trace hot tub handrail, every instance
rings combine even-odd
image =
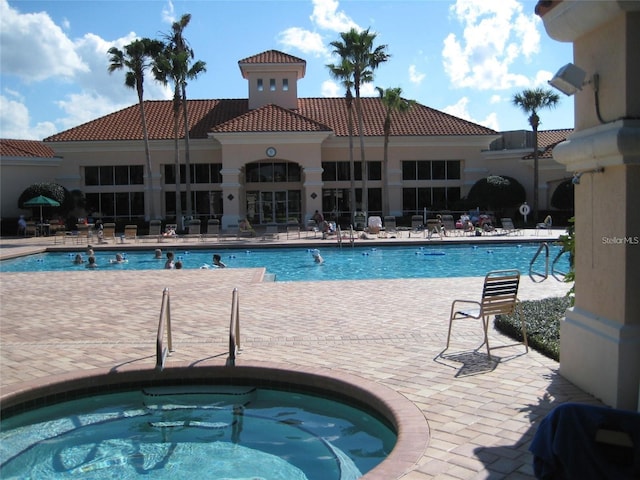
[[[167,286],[163,291],[158,327],[156,343],[156,369],[163,370],[166,358],[169,353],[174,351],[172,347],[171,319],[170,308],[170,296],[169,289]],[[164,346],[165,324],[166,324],[167,347]]]
[[[541,244],[536,253],[530,262],[529,271],[529,275],[532,280],[537,283],[544,281],[548,278],[549,268],[549,245],[545,242]],[[544,273],[535,272],[533,269],[534,268],[534,264],[540,254],[544,249],[545,255],[545,269]],[[541,277],[541,280],[536,280],[535,276]]]
[[[238,289],[234,288],[232,292],[232,298],[230,322],[229,333],[229,356],[226,364],[230,366],[235,366],[235,361],[237,354],[240,349],[240,329],[239,306],[239,296]]]

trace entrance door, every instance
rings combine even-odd
[[[247,216],[253,224],[265,224],[272,223],[285,224],[291,219],[299,220],[301,206],[300,191],[296,190],[284,191],[253,191],[247,192]]]

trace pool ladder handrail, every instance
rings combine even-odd
[[[156,369],[162,371],[164,367],[166,358],[170,353],[174,351],[172,345],[171,319],[170,308],[170,296],[169,289],[167,286],[163,291],[160,313],[159,318],[156,342]],[[164,339],[165,333],[166,331],[167,343],[167,347],[164,346]]]
[[[232,299],[229,332],[229,356],[227,360],[227,366],[235,366],[235,362],[237,354],[240,349],[240,328],[239,305],[239,293],[237,288],[234,288],[232,292]]]
[[[550,253],[548,244],[547,242],[543,242],[530,262],[529,271],[529,276],[534,282],[539,283],[547,279],[549,275],[549,257]],[[559,281],[563,281],[566,274],[565,272],[556,271],[556,265],[561,257],[567,251],[562,250],[555,257],[551,265],[551,273],[554,278]],[[534,264],[543,249],[545,252],[545,269],[544,273],[535,272],[533,269]],[[535,277],[536,275],[542,278],[538,281],[536,281]]]

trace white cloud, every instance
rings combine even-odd
[[[527,59],[539,51],[540,35],[537,29],[538,22],[534,14],[525,15],[521,4],[515,0],[502,0],[498,2],[488,2],[484,0],[459,0],[451,7],[450,12],[462,24],[464,29],[460,39],[452,33],[445,38],[442,52],[445,71],[451,80],[454,87],[469,87],[481,90],[492,89],[507,89],[515,87],[525,87],[530,85],[530,81],[526,76],[512,72],[513,63],[521,57]]]
[[[321,93],[323,97],[332,98],[344,96],[346,90],[335,82],[330,80],[327,80],[322,83],[321,88]]]
[[[492,129],[500,132],[500,129],[497,115],[495,112],[488,114],[484,120],[478,120],[473,118],[469,112],[468,108],[469,104],[469,99],[466,97],[462,97],[457,103],[446,107],[442,109],[444,112],[457,117]]]
[[[0,95],[0,109],[3,113],[0,117],[0,136],[3,138],[40,140],[57,132],[57,128],[52,122],[45,122],[39,123],[34,126],[29,123],[31,121],[28,109],[25,104],[18,101],[8,99],[5,95]]]
[[[278,40],[283,46],[295,48],[307,54],[312,54],[316,56],[326,56],[328,51],[320,34],[297,27],[291,27],[280,33]]]
[[[177,21],[175,14],[175,9],[172,1],[169,0],[166,5],[166,6],[162,8],[162,20],[166,23],[170,25]]]
[[[73,43],[58,25],[45,13],[38,13],[22,14],[17,10],[9,6],[6,0],[0,0],[2,15],[0,22],[0,43],[2,47],[2,54],[0,58],[0,68],[4,74],[17,75],[27,82],[36,82],[55,77],[72,78],[79,73],[88,71],[88,66],[77,53]]]
[[[420,85],[426,76],[426,74],[418,72],[416,66],[414,65],[410,65],[409,68],[409,78],[410,82],[415,84]]]
[[[493,104],[498,104],[502,102],[502,97],[499,95],[495,94],[490,97],[490,103]]]
[[[313,12],[310,18],[313,23],[323,30],[330,30],[336,32],[344,32],[354,28],[358,31],[362,29],[346,14],[342,11],[337,11],[339,3],[337,0],[313,0]]]

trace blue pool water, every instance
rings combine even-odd
[[[216,269],[212,267],[212,254],[219,253],[228,268],[266,268],[267,273],[275,275],[276,281],[307,281],[415,278],[434,278],[484,276],[489,270],[518,269],[524,274],[528,274],[530,263],[541,244],[524,243],[520,245],[505,244],[457,245],[436,246],[370,247],[340,248],[333,246],[319,249],[324,261],[321,265],[315,263],[309,248],[275,248],[248,250],[244,249],[187,250],[178,246],[168,248],[163,246],[163,256],[169,251],[174,252],[176,260],[182,260],[185,269],[211,268],[213,275]],[[89,270],[83,265],[73,265],[75,253],[85,253],[80,250],[72,253],[44,253],[0,262],[0,272],[60,271]],[[165,259],[154,259],[154,251],[124,252],[126,262],[121,264],[110,263],[117,252],[96,251],[98,270],[114,271],[121,270],[152,270],[164,268]],[[563,255],[555,268],[565,273],[568,269],[568,255]],[[542,253],[534,266],[537,271],[544,271],[545,258]],[[550,245],[550,264],[561,250],[560,246]]]
[[[33,478],[42,479],[88,478],[95,479],[187,479],[355,480],[383,461],[396,444],[396,434],[387,425],[365,411],[328,399],[302,393],[237,386],[183,386],[148,388],[140,391],[110,394],[69,401],[3,419],[0,435],[0,467],[3,479]]]

